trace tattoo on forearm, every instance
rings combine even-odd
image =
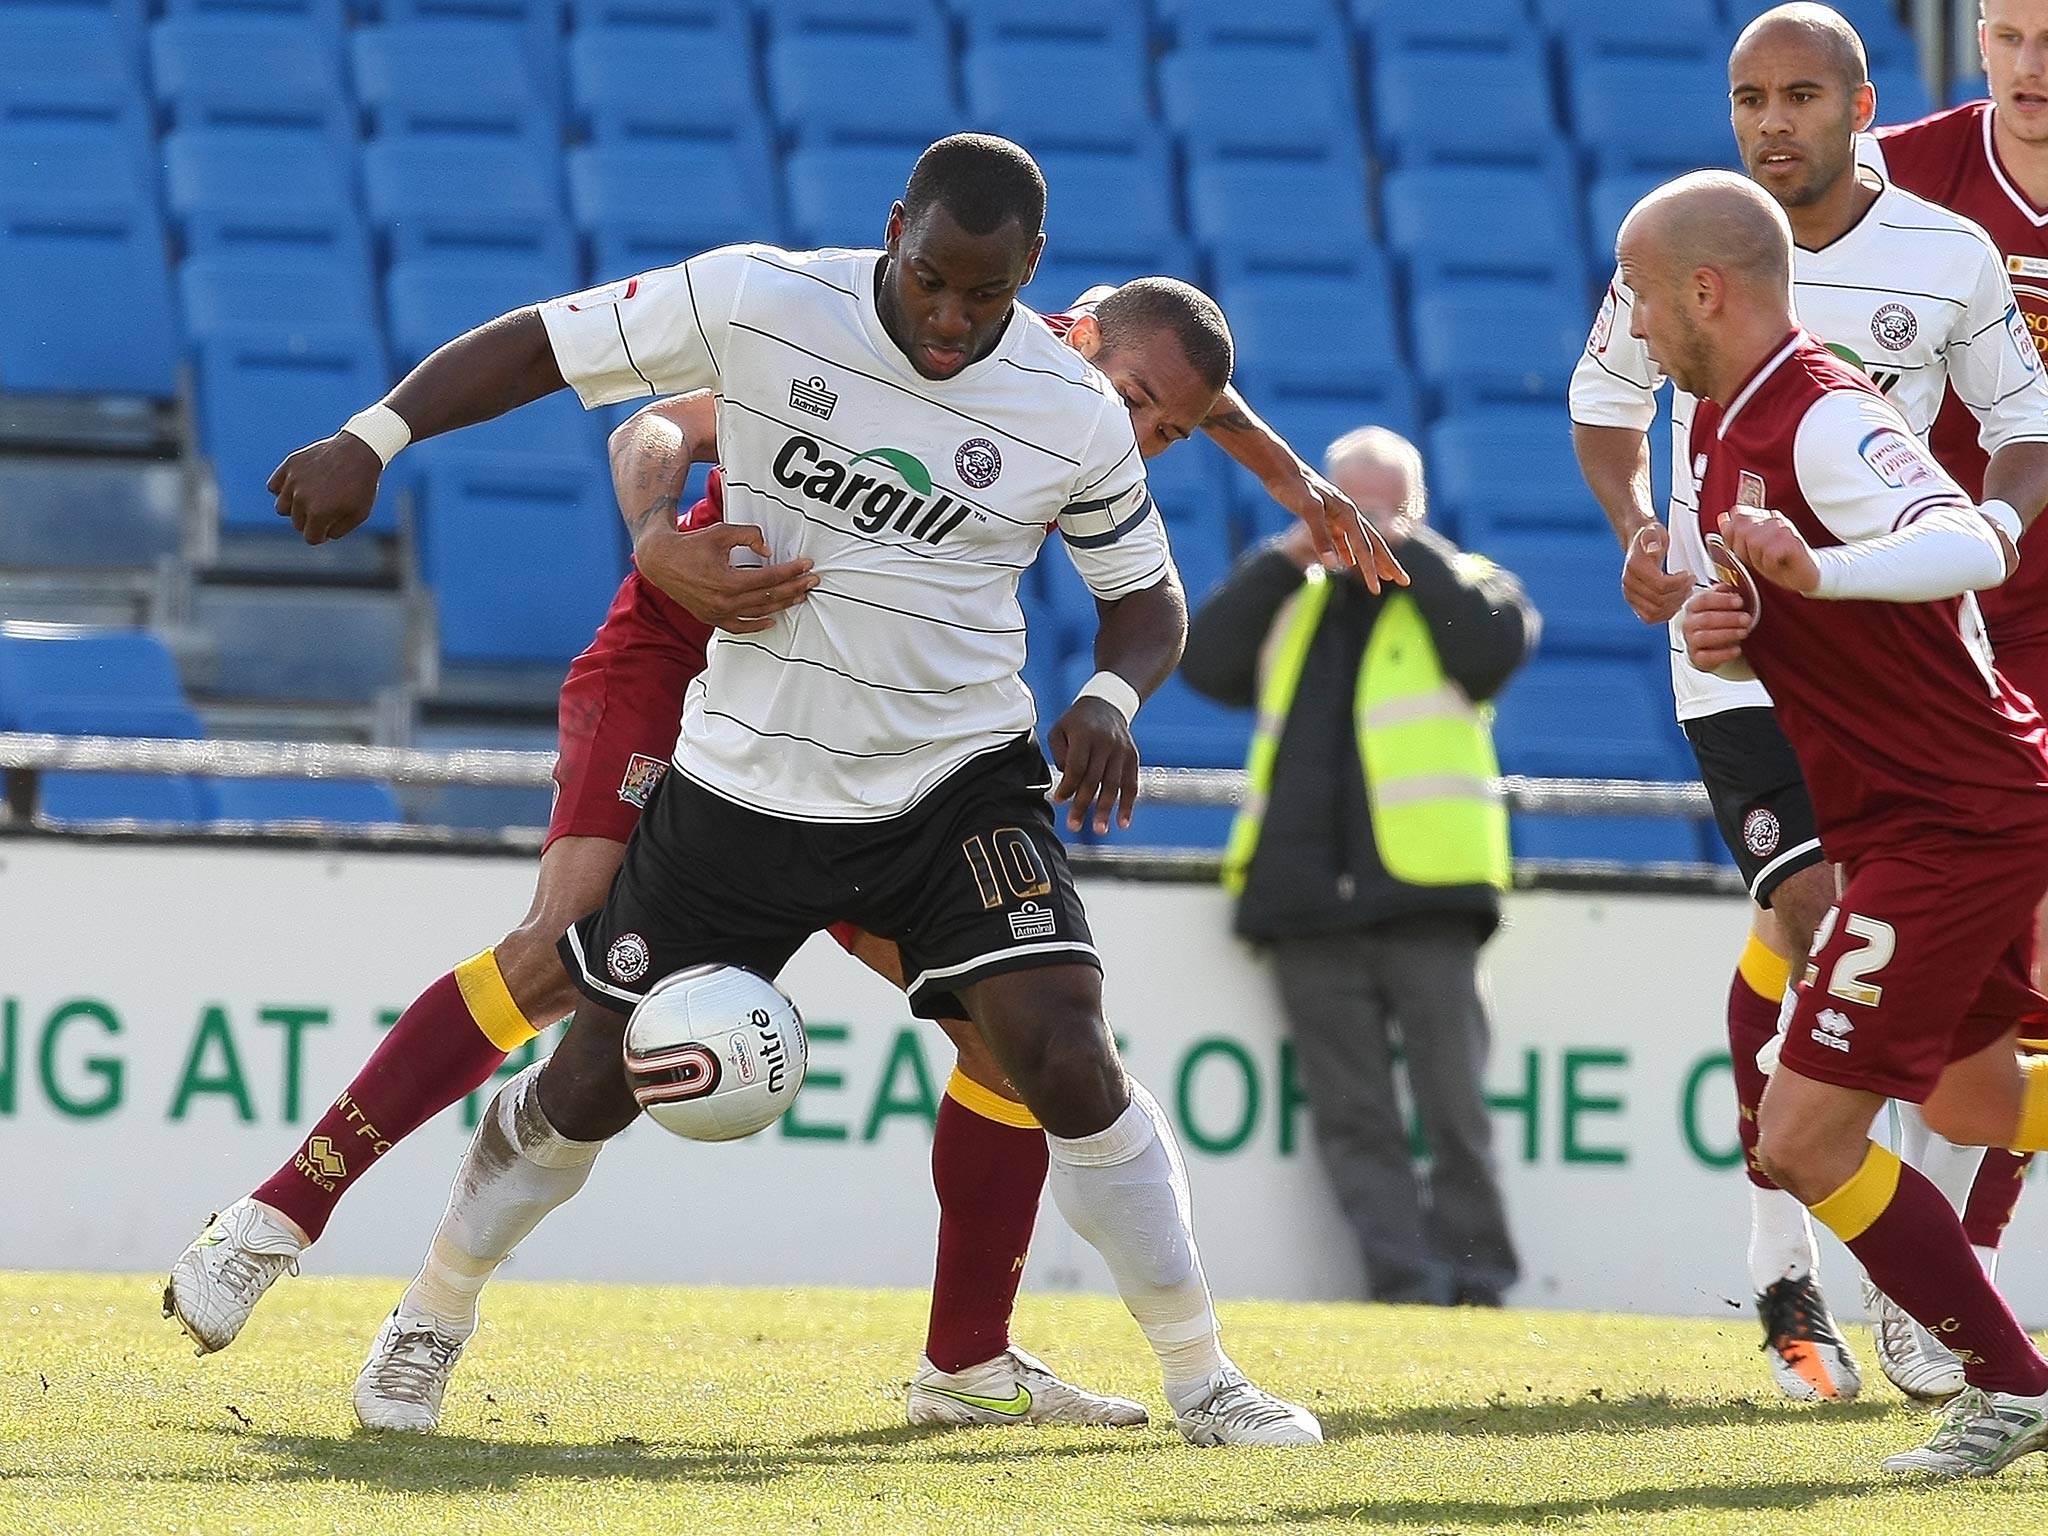
[[[1245,411],[1232,407],[1225,407],[1206,417],[1201,424],[1206,429],[1213,431],[1251,431],[1255,429],[1255,423]]]
[[[629,531],[635,542],[661,517],[673,523],[679,501],[677,466],[672,456],[660,455],[642,464],[629,483],[620,487],[620,499]]]

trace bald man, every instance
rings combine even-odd
[[[1583,471],[1626,550],[1623,594],[1644,621],[1672,623],[1672,675],[1678,714],[1714,803],[1717,822],[1755,901],[1754,924],[1726,996],[1726,1020],[1751,1199],[1748,1263],[1774,1380],[1793,1399],[1844,1400],[1860,1391],[1861,1376],[1820,1291],[1814,1238],[1804,1207],[1774,1186],[1756,1154],[1757,1110],[1765,1082],[1755,1056],[1774,1036],[1795,960],[1807,953],[1837,884],[1821,850],[1811,797],[1763,686],[1708,676],[1687,664],[1675,623],[1680,604],[1713,574],[1698,533],[1689,434],[1694,402],[1683,390],[1672,398],[1673,466],[1669,541],[1649,502],[1647,439],[1662,375],[1630,332],[1633,294],[1617,275],[1572,382],[1573,437]],[[2017,345],[2009,323],[2014,298],[1999,255],[1975,224],[1857,169],[1857,135],[1876,111],[1860,38],[1834,10],[1797,3],[1763,13],[1739,37],[1729,59],[1731,125],[1748,175],[1782,210],[1791,230],[1797,314],[1813,334],[1872,379],[1920,437],[1933,425],[1949,384],[1968,405],[1989,462],[1984,492],[2033,512],[2048,496],[2048,392],[2030,348]],[[1880,1363],[1899,1389],[1931,1405],[1963,1388],[1960,1363],[1918,1345],[1910,1322],[1872,1295]],[[1941,1146],[1907,1108],[1907,1152],[1959,1205],[1966,1199],[1979,1154]]]
[[[1846,883],[1822,924],[1758,1118],[1764,1170],[1843,1240],[1885,1292],[1956,1351],[1968,1379],[1926,1446],[1886,1458],[1886,1471],[1948,1477],[1989,1475],[2048,1442],[2048,1367],[1976,1262],[1954,1207],[1934,1184],[1868,1135],[1887,1097],[1923,1105],[1929,1124],[1958,1143],[2048,1145],[2048,1065],[2023,1065],[2015,1049],[2017,1021],[2042,1001],[2028,983],[2033,910],[2048,885],[2048,725],[1989,665],[1969,592],[2001,583],[2014,567],[2022,520],[2008,505],[1973,503],[1942,470],[1868,377],[1798,327],[1792,307],[1792,230],[1781,207],[1750,181],[1710,171],[1662,187],[1629,215],[1618,240],[1620,272],[1634,294],[1630,328],[1662,370],[1699,399],[1689,446],[1699,485],[1698,533],[1713,549],[1720,580],[1687,602],[1681,630],[1695,667],[1753,675],[1767,685],[1811,791],[1820,834]]]

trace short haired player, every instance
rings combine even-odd
[[[1805,1209],[1773,1184],[1756,1154],[1756,1110],[1765,1084],[1755,1056],[1774,1036],[1795,957],[1806,952],[1835,891],[1801,770],[1761,684],[1712,677],[1687,664],[1675,625],[1680,604],[1713,574],[1693,519],[1695,464],[1686,448],[1693,403],[1683,389],[1674,392],[1672,502],[1668,541],[1649,502],[1647,438],[1661,375],[1630,328],[1633,294],[1617,276],[1572,381],[1573,436],[1583,471],[1627,550],[1623,593],[1645,621],[1672,624],[1672,675],[1679,716],[1714,804],[1718,827],[1746,877],[1757,912],[1726,1001],[1729,1038],[1751,1196],[1750,1272],[1774,1380],[1789,1397],[1844,1400],[1860,1391],[1860,1372],[1818,1289],[1817,1249]],[[1856,136],[1875,110],[1861,43],[1841,16],[1824,6],[1794,3],[1764,13],[1741,33],[1728,60],[1732,127],[1748,175],[1786,211],[1794,237],[1794,289],[1803,325],[1867,373],[1919,435],[1933,423],[1948,382],[1966,400],[1991,462],[1985,493],[2032,512],[2048,499],[2048,397],[2031,346],[2017,345],[2012,294],[1996,250],[1970,221],[1901,190],[1856,165]],[[1975,1164],[1934,1155],[1935,1139],[1921,1135],[1919,1157],[1960,1202]],[[1880,1361],[1901,1388],[1942,1396],[1886,1344],[1900,1332],[1879,1326]]]
[[[1767,685],[1811,791],[1820,835],[1845,884],[1822,922],[1760,1114],[1759,1154],[1768,1173],[1842,1239],[1891,1298],[1950,1342],[1969,1377],[1925,1447],[1886,1458],[1887,1471],[1950,1477],[1988,1475],[2048,1442],[2048,1366],[1977,1263],[1951,1201],[1868,1133],[1888,1097],[1921,1104],[1935,1129],[1964,1144],[2048,1144],[2048,1060],[2024,1065],[2015,1048],[2017,1022],[2041,1001],[2028,982],[2034,908],[2048,885],[2048,726],[1990,665],[1970,591],[1999,584],[2015,567],[2022,520],[2006,505],[1970,501],[1866,376],[1799,328],[1793,309],[1792,231],[1779,205],[1744,177],[1702,171],[1660,188],[1628,215],[1618,241],[1619,268],[1635,297],[1630,326],[1673,382],[1698,397],[1689,447],[1698,469],[1698,532],[1715,546],[1719,581],[1688,600],[1681,631],[1695,666],[1753,672]]]

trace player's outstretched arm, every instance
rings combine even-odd
[[[1408,579],[1390,546],[1362,515],[1348,496],[1299,457],[1285,440],[1253,412],[1234,386],[1226,386],[1214,410],[1202,423],[1203,428],[1237,462],[1258,477],[1272,498],[1304,522],[1324,563],[1355,567],[1374,593],[1386,580],[1405,585]]]
[[[1128,828],[1137,797],[1139,757],[1129,726],[1140,704],[1169,677],[1184,648],[1188,624],[1186,599],[1171,565],[1156,584],[1113,600],[1096,599],[1099,618],[1094,654],[1098,670],[1051,728],[1047,743],[1060,776],[1052,795],[1055,803],[1070,803],[1067,827],[1077,832],[1090,824],[1099,835],[1108,833],[1113,816],[1118,827]]]
[[[279,515],[288,517],[310,545],[345,536],[370,516],[384,466],[407,443],[494,418],[566,386],[538,311],[531,307],[504,315],[446,344],[422,361],[379,403],[360,413],[334,435],[296,450],[274,471],[268,483]]]
[[[810,560],[735,567],[732,552],[744,547],[766,561],[770,552],[758,526],[720,523],[685,531],[678,527],[678,500],[693,463],[716,461],[718,447],[715,399],[710,390],[699,390],[642,408],[614,431],[607,443],[614,490],[634,544],[634,560],[644,577],[702,621],[734,633],[751,633],[770,627],[774,615],[801,601],[817,585]]]

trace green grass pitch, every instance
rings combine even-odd
[[[2048,1457],[2032,1456],[1996,1480],[1970,1485],[1897,1485],[1877,1470],[1881,1455],[1924,1438],[1926,1420],[1879,1381],[1862,1404],[1820,1410],[1782,1404],[1766,1383],[1749,1319],[1685,1320],[1278,1304],[1226,1305],[1228,1344],[1254,1378],[1315,1406],[1331,1439],[1321,1451],[1194,1451],[1166,1423],[1150,1356],[1113,1299],[1026,1297],[1016,1334],[1068,1375],[1147,1400],[1161,1420],[1143,1431],[910,1430],[901,1391],[921,1337],[924,1297],[911,1293],[709,1290],[500,1283],[450,1394],[443,1434],[426,1439],[357,1432],[347,1394],[364,1349],[399,1288],[393,1281],[285,1280],[234,1348],[203,1362],[158,1314],[156,1278],[0,1273],[0,1533],[11,1536],[159,1533],[437,1536],[441,1533],[964,1533],[1251,1532],[1801,1532],[1995,1536],[2048,1530]]]

